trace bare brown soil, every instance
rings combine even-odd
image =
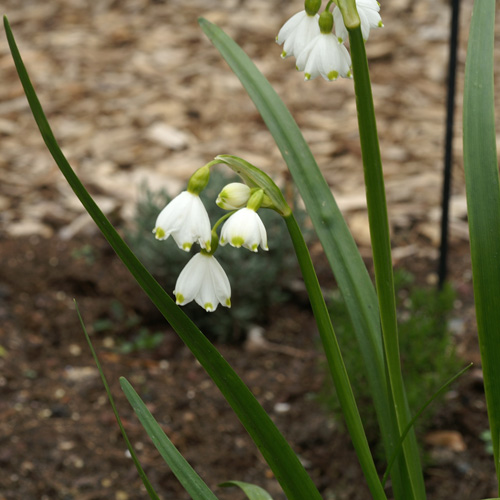
[[[128,377],[176,445],[211,487],[231,478],[262,484],[276,499],[283,498],[271,472],[207,375],[154,309],[102,238],[93,237],[91,261],[80,253],[89,240],[64,242],[31,237],[2,242],[4,265],[0,302],[2,348],[0,422],[1,453],[0,499],[137,499],[146,497],[123,442],[83,336],[72,300],[76,297],[102,361],[130,437],[152,481],[164,498],[187,498],[145,434],[119,388],[118,376]],[[291,303],[276,312],[276,318],[266,329],[266,338],[275,345],[293,348],[282,353],[248,344],[217,346],[261,401],[295,449],[326,498],[363,499],[369,496],[351,445],[342,424],[334,419],[315,397],[322,387],[324,374],[314,321],[306,307]],[[465,375],[449,392],[446,405],[435,417],[430,430],[451,434],[426,447],[426,478],[430,499],[478,499],[494,495],[494,465],[478,435],[488,427],[481,378],[477,371]],[[120,341],[132,338],[135,331],[127,325],[127,318],[139,315],[144,326],[167,334],[159,348],[125,355],[119,352]],[[109,332],[96,333],[93,327],[100,320],[113,317],[113,305],[118,299],[127,312]],[[458,340],[466,359],[478,358],[472,328]],[[470,289],[462,284],[462,311],[470,307]],[[242,498],[241,493],[220,491],[220,498]]]

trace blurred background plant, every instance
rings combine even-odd
[[[461,361],[456,353],[453,336],[449,327],[449,322],[457,294],[449,284],[445,284],[441,291],[420,286],[415,283],[415,276],[404,270],[396,270],[395,275],[395,285],[399,326],[402,367],[406,388],[408,401],[412,414],[416,413],[447,379],[460,369]],[[350,374],[353,390],[358,399],[360,410],[369,440],[378,448],[381,445],[375,411],[370,399],[368,387],[364,375],[363,359],[359,354],[353,329],[343,300],[339,292],[335,291],[330,296],[329,309],[333,324],[339,339],[346,366]],[[339,403],[325,369],[325,385],[319,397],[326,407],[340,419],[341,412]],[[431,425],[433,417],[445,402],[438,398],[426,410],[416,422],[417,435],[424,433]]]
[[[105,317],[97,319],[92,325],[92,331],[96,333],[114,334],[117,335],[116,347],[119,352],[126,354],[139,351],[152,350],[159,346],[163,341],[165,337],[165,332],[153,330],[144,325],[145,319],[135,312],[128,312],[121,302],[117,300],[113,300],[110,304],[108,313]]]
[[[253,324],[264,325],[268,322],[270,310],[276,305],[291,299],[291,285],[300,274],[292,243],[285,225],[279,216],[271,210],[260,210],[259,213],[267,229],[269,252],[259,251],[257,255],[244,249],[235,249],[229,246],[219,247],[216,256],[230,279],[232,290],[232,307],[228,309],[220,307],[215,313],[208,314],[195,303],[187,304],[183,309],[204,333],[211,338],[224,342],[239,341],[243,339],[248,328]],[[143,186],[137,206],[133,226],[126,234],[126,240],[134,252],[167,291],[172,292],[179,274],[196,249],[189,253],[181,252],[171,238],[165,241],[157,241],[151,232],[160,211],[171,199],[165,190],[153,191]],[[241,181],[237,176],[227,176],[213,169],[208,187],[202,192],[201,196],[213,225],[225,212],[214,203],[218,194],[227,183]],[[294,213],[302,227],[307,240],[311,242],[313,231],[306,228],[306,212],[298,207]]]

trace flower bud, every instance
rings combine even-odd
[[[221,208],[225,210],[236,210],[245,207],[250,197],[251,191],[250,187],[245,184],[236,182],[228,184],[224,187],[217,197],[216,204]]]

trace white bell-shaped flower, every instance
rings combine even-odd
[[[160,213],[157,218],[153,232],[158,240],[164,240],[171,235],[179,247],[188,252],[194,242],[198,242],[203,249],[210,250],[211,238],[211,226],[208,214],[199,196],[188,191],[183,191],[169,203]]]
[[[213,255],[202,252],[192,257],[181,272],[177,280],[174,292],[177,305],[184,305],[194,300],[208,312],[212,312],[216,310],[219,303],[225,307],[231,307],[231,288],[227,275],[222,267]]]
[[[276,41],[279,45],[284,44],[281,55],[282,59],[291,56],[297,57],[305,47],[320,31],[318,23],[319,17],[318,13],[312,14],[308,14],[305,10],[297,13],[288,20],[279,31]]]
[[[237,210],[245,207],[250,197],[251,191],[250,187],[248,185],[241,183],[235,182],[229,184],[224,187],[217,197],[216,204],[221,208],[227,210]]]
[[[358,12],[361,23],[361,28],[363,39],[368,41],[370,30],[373,28],[383,27],[382,19],[379,13],[380,9],[380,6],[377,0],[356,0],[356,8]],[[333,13],[336,35],[340,42],[344,41],[348,39],[348,32],[345,26],[342,14],[339,8],[335,6]]]
[[[345,46],[339,42],[333,33],[326,34],[320,33],[316,38],[311,41],[301,53],[296,62],[297,69],[305,72],[305,80],[310,80],[315,78],[320,75],[325,79],[329,81],[335,80],[340,76],[348,78],[351,77],[351,58]]]
[[[297,59],[296,64],[298,70],[305,72],[305,79],[310,80],[315,78],[320,75],[325,79],[331,81],[336,80],[339,76],[346,77],[350,77],[351,73],[350,69],[351,63],[350,55],[344,45],[339,42],[336,36],[332,33],[333,23],[333,19],[332,15],[329,11],[325,11],[321,14],[319,23],[320,27],[320,33],[312,40],[308,44],[300,54]]]
[[[268,250],[266,229],[258,214],[251,208],[244,208],[231,215],[224,225],[221,231],[220,244],[223,246],[228,243],[232,246],[238,248],[242,246],[256,253],[260,244],[261,249]]]

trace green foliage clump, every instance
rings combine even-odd
[[[298,266],[292,243],[282,218],[272,210],[263,209],[258,212],[267,230],[269,251],[260,251],[256,254],[242,248],[236,249],[229,246],[219,246],[215,255],[225,270],[231,283],[232,292],[230,309],[220,307],[213,313],[208,313],[193,302],[182,308],[206,335],[221,341],[237,340],[244,337],[245,331],[250,324],[266,324],[271,307],[288,299],[287,284],[297,276]],[[134,228],[127,233],[127,240],[133,251],[168,292],[173,292],[179,273],[196,251],[196,244],[190,253],[181,251],[170,237],[165,241],[157,241],[151,232],[160,211],[171,199],[165,191],[153,192],[145,188],[137,206]],[[227,212],[219,208],[215,203],[218,194],[227,183],[238,181],[234,176],[230,178],[217,171],[213,171],[208,186],[200,195],[213,224]],[[304,220],[304,211],[300,212],[295,216],[300,220]]]
[[[433,289],[423,288],[415,285],[413,276],[409,272],[397,271],[395,275],[395,282],[402,370],[410,411],[414,415],[441,386],[460,369],[460,362],[456,354],[452,336],[448,328],[448,321],[456,296],[451,286],[446,286],[439,292]],[[369,439],[376,442],[379,432],[374,407],[371,401],[362,358],[359,352],[352,325],[344,303],[340,295],[336,293],[330,300],[329,309],[332,320],[342,351],[353,389],[360,407],[360,411]],[[417,433],[422,432],[429,427],[432,417],[440,407],[440,399],[431,404],[416,422]],[[340,415],[340,406],[335,396],[331,398],[332,389],[329,381],[325,390],[324,399],[328,407]]]

